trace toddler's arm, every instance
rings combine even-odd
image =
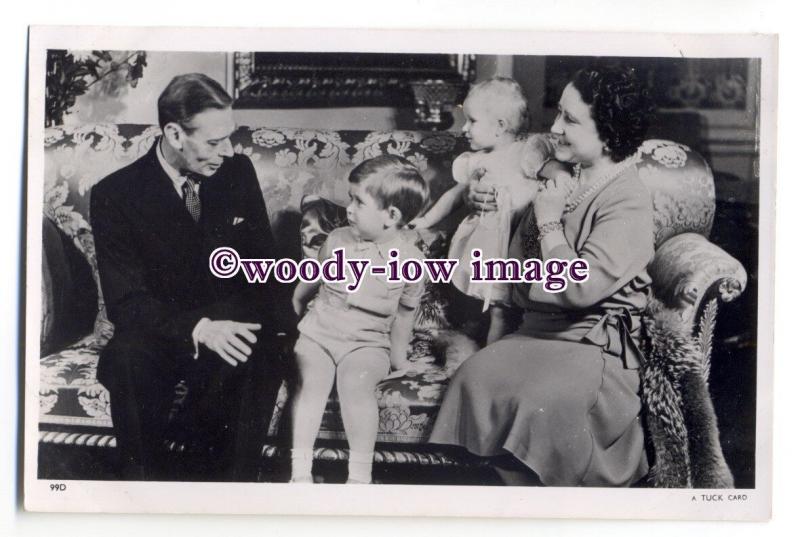
[[[536,179],[545,165],[555,155],[555,147],[552,135],[546,134],[532,134],[527,138],[522,152],[520,165],[525,176],[532,179]]]
[[[316,293],[320,285],[320,281],[319,280],[309,283],[300,281],[295,288],[292,299],[293,309],[298,316],[302,315],[308,303]]]
[[[539,172],[539,177],[544,180],[558,178],[561,180],[569,179],[571,176],[571,169],[565,164],[555,160],[550,160],[543,166]]]
[[[316,294],[322,282],[318,279],[313,282],[307,282],[299,281],[293,293],[292,302],[293,309],[298,316],[301,316],[305,310],[308,303]],[[322,262],[329,258],[332,253],[331,238],[330,233],[321,246],[318,252],[318,260]]]
[[[457,183],[442,195],[426,214],[413,220],[408,226],[414,229],[426,229],[434,226],[463,203],[463,194],[467,188],[468,184]]]
[[[411,363],[407,358],[408,348],[411,342],[415,312],[416,309],[400,304],[391,328],[390,335],[390,342],[391,346],[390,355],[390,362],[393,371],[403,371],[409,369]]]

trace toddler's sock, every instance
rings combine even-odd
[[[356,483],[367,484],[371,482],[372,478],[372,468],[374,452],[362,452],[350,451],[348,467],[348,483]]]
[[[298,483],[313,483],[312,474],[313,450],[309,448],[305,448],[301,449],[291,449],[291,482]]]

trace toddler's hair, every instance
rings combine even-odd
[[[349,182],[356,184],[365,183],[367,192],[377,201],[382,209],[392,206],[396,207],[401,213],[402,219],[401,225],[408,223],[416,217],[426,204],[429,192],[428,186],[416,167],[404,158],[393,155],[382,155],[362,162],[350,171]]]
[[[497,119],[503,119],[506,123],[508,132],[515,134],[526,132],[529,126],[529,117],[528,102],[520,85],[515,80],[505,77],[495,77],[475,84],[470,90],[465,100],[474,99],[482,99],[486,104],[486,109],[495,115]]]

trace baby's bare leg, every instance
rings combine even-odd
[[[332,387],[335,374],[335,365],[326,352],[317,344],[301,336],[294,349],[299,371],[298,387],[291,403],[292,431],[292,479],[296,481],[310,481],[311,473],[311,456],[315,440],[318,433],[325,407]]]
[[[337,370],[337,386],[343,422],[350,449],[351,462],[349,480],[369,483],[371,476],[372,457],[378,430],[378,407],[375,392],[377,384],[385,377],[389,370],[388,352],[380,349],[364,348],[355,351],[344,358],[340,363]]]

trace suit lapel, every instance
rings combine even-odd
[[[176,191],[171,180],[161,166],[156,156],[157,142],[144,158],[141,180],[142,186],[141,205],[143,221],[151,223],[160,230],[161,238],[188,246],[200,243],[198,234],[199,228],[190,215],[182,199]]]

